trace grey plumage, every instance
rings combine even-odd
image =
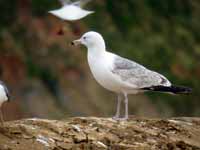
[[[147,87],[156,86],[170,86],[171,84],[164,76],[156,72],[152,71],[137,63],[121,57],[116,55],[115,59],[114,60],[114,66],[111,72],[120,77],[120,79],[129,84],[131,84],[135,86],[139,89]]]
[[[179,86],[174,86],[162,75],[156,72],[150,70],[139,64],[135,62],[106,51],[106,46],[105,42],[103,38],[98,32],[91,31],[84,34],[80,39],[73,41],[74,45],[82,44],[86,46],[88,50],[88,62],[92,73],[94,77],[100,85],[109,90],[117,93],[118,97],[117,110],[115,116],[112,118],[119,120],[128,120],[128,94],[137,94],[138,92],[153,91],[165,92],[169,93],[182,94],[187,94],[191,92],[190,88]],[[121,95],[125,96],[124,97],[125,114],[123,118],[120,117],[121,108],[121,104],[122,100]]]

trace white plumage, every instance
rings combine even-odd
[[[0,111],[1,123],[3,123],[3,116],[1,108],[2,110],[2,107],[3,103],[7,101],[9,101],[9,92],[6,86],[5,85],[1,80],[0,83]]]
[[[82,0],[74,2],[72,2],[68,0],[65,0],[61,1],[61,2],[63,6],[59,9],[50,11],[48,12],[55,16],[63,20],[69,21],[73,21],[78,20],[85,17],[90,14],[94,13],[94,11],[91,11],[85,10],[81,7],[90,1],[86,0]]]
[[[139,92],[143,92],[147,90],[158,91],[177,93],[177,94],[182,93],[187,93],[192,92],[190,88],[172,86],[170,82],[167,78],[160,74],[156,72],[150,70],[139,64],[135,62],[106,51],[105,43],[103,38],[100,34],[96,32],[91,31],[86,33],[79,39],[72,42],[72,44],[76,45],[78,44],[82,44],[86,46],[88,50],[88,61],[92,74],[99,84],[105,88],[118,94],[118,103],[117,110],[116,114],[114,118],[117,119],[128,119],[128,99],[127,94],[135,94]],[[125,99],[125,118],[119,118],[120,114],[121,99],[121,95],[124,95]]]

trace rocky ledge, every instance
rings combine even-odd
[[[193,150],[200,149],[200,118],[186,118],[188,117],[165,119],[132,118],[127,121],[116,121],[110,118],[81,117],[76,118],[71,118],[65,121],[38,119],[27,119],[23,120],[6,122],[3,126],[0,126],[0,150],[71,150],[107,150],[105,149],[114,150],[174,150]]]

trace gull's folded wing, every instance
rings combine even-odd
[[[112,73],[116,75],[124,82],[130,85],[131,84],[138,88],[139,89],[147,87],[156,86],[170,86],[171,84],[164,76],[156,72],[150,70],[141,65],[129,60],[116,55],[114,59],[114,65],[113,63]]]

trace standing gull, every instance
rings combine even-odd
[[[85,17],[90,14],[94,13],[94,11],[90,11],[82,9],[83,6],[87,4],[87,3],[92,0],[78,0],[80,1],[71,2],[71,0],[59,0],[63,6],[59,9],[50,11],[48,12],[63,20],[70,21],[75,21]]]
[[[167,78],[160,74],[156,72],[150,70],[139,64],[135,62],[106,51],[105,43],[103,38],[100,34],[96,32],[91,31],[86,33],[79,39],[72,42],[72,45],[82,44],[86,46],[88,50],[87,57],[88,57],[88,61],[92,74],[99,84],[105,88],[118,94],[118,101],[116,115],[112,118],[119,120],[124,120],[128,119],[128,94],[136,94],[140,92],[149,91],[155,91],[171,93],[176,94],[186,94],[191,92],[191,89],[186,87],[176,86],[172,85],[167,79]],[[124,96],[125,110],[125,116],[122,118],[120,118],[120,108],[122,99],[121,96],[122,95]]]
[[[5,84],[1,81],[0,82],[0,117],[1,121],[0,119],[2,125],[4,121],[3,116],[3,114],[1,108],[2,110],[2,104],[7,101],[9,101],[9,96],[10,98],[9,93],[9,92]]]

